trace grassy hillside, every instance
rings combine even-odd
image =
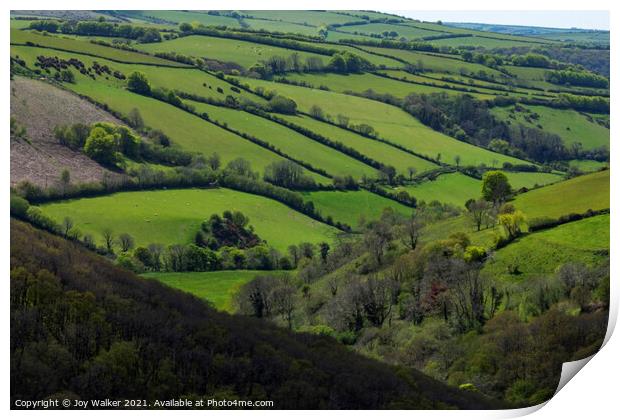
[[[354,228],[359,226],[359,222],[362,217],[367,221],[377,219],[385,208],[390,208],[408,217],[412,213],[413,209],[394,201],[369,192],[361,190],[362,191],[349,191],[345,192],[337,191],[321,191],[305,193],[303,194],[314,203],[315,207],[325,216],[330,216],[336,221],[343,222]]]
[[[597,123],[587,116],[582,113],[568,109],[556,109],[540,106],[526,106],[524,111],[516,111],[514,107],[497,107],[492,109],[492,112],[499,118],[506,121],[513,121],[529,127],[537,127],[549,132],[559,135],[564,141],[567,146],[580,142],[585,150],[602,147],[609,148],[610,140],[610,133],[609,129]]]
[[[572,213],[583,213],[589,209],[596,210],[610,208],[610,171],[602,171],[596,173],[585,175],[539,189],[533,190],[517,196],[513,203],[515,207],[523,211],[529,218],[540,217],[550,217],[555,218]]]
[[[338,231],[334,228],[316,221],[287,207],[281,203],[263,197],[225,189],[185,189],[118,193],[107,196],[63,201],[42,205],[43,212],[59,222],[69,214],[81,232],[92,234],[98,244],[102,244],[102,231],[106,228],[111,228],[117,234],[125,232],[133,236],[137,245],[147,245],[151,243],[172,244],[183,244],[192,242],[201,222],[209,218],[213,214],[222,214],[225,210],[240,211],[248,217],[257,234],[270,245],[284,252],[289,245],[304,241],[315,243],[333,240]]]
[[[504,172],[508,178],[509,182],[514,190],[517,190],[524,187],[530,189],[536,186],[542,186],[564,180],[562,176],[556,173],[534,172]]]
[[[445,89],[402,81],[390,79],[372,74],[356,74],[348,75],[326,74],[314,74],[294,75],[287,76],[286,78],[300,82],[304,82],[316,87],[325,86],[334,91],[343,93],[347,92],[362,93],[370,89],[376,93],[389,94],[401,99],[412,93],[423,94],[428,94],[432,92],[454,94],[460,94],[464,93],[455,90]],[[472,95],[480,99],[489,99],[494,96],[487,94],[471,93]]]
[[[459,207],[463,207],[466,201],[471,198],[478,198],[481,194],[481,181],[462,174],[458,172],[440,175],[435,181],[426,181],[415,185],[400,187],[399,189],[405,190],[419,201],[424,201],[428,203],[435,200],[444,203],[452,204]]]
[[[193,35],[159,43],[145,44],[140,45],[140,49],[147,52],[169,52],[173,51],[177,53],[197,57],[212,59],[227,62],[234,62],[246,68],[248,68],[261,61],[265,61],[274,56],[288,57],[296,51],[303,62],[308,57],[317,57],[327,63],[329,56],[326,56],[288,49],[262,44],[232,39]]]
[[[44,36],[34,32],[12,29],[11,32],[11,44],[25,44],[29,42],[38,45],[49,47],[55,49],[89,54],[128,63],[144,63],[176,67],[189,67],[186,65],[182,64],[160,58],[125,50],[117,49],[95,44],[88,41],[66,37],[56,36]],[[58,55],[59,51],[54,51],[53,55]]]
[[[380,162],[394,166],[397,171],[401,174],[406,175],[409,167],[422,168],[429,168],[429,162],[388,144],[372,139],[363,136],[349,130],[305,116],[282,116],[285,120],[310,130],[327,138],[341,143],[358,151],[366,156],[371,157]]]
[[[249,133],[268,142],[290,156],[301,161],[312,163],[313,167],[321,169],[332,175],[351,175],[358,180],[364,175],[375,178],[377,170],[332,148],[324,145],[282,125],[252,114],[234,109],[219,107],[197,102],[186,101],[195,106],[197,111],[207,113],[212,119],[225,123],[230,127],[245,133]]]
[[[294,99],[303,111],[308,112],[313,105],[321,107],[325,112],[334,116],[341,114],[349,117],[352,124],[364,123],[373,127],[381,136],[418,153],[436,159],[437,154],[441,154],[442,161],[452,163],[455,156],[460,156],[463,165],[484,163],[490,166],[502,162],[523,163],[518,159],[505,156],[462,142],[435,131],[424,125],[416,119],[399,108],[376,101],[333,92],[276,83],[262,80],[242,79],[252,86],[274,91]],[[426,167],[417,167],[419,171],[433,168],[434,164],[429,161]]]
[[[524,281],[531,280],[537,277],[554,273],[557,267],[565,263],[583,262],[588,265],[593,265],[599,263],[609,256],[608,251],[610,243],[610,215],[601,215],[566,224],[547,230],[530,234],[516,241],[496,252],[486,264],[483,272],[505,281]]]
[[[153,278],[169,286],[192,294],[200,298],[205,299],[212,303],[216,309],[233,313],[232,301],[232,297],[238,288],[249,281],[257,275],[264,274],[277,274],[281,272],[277,271],[269,271],[269,272],[254,270],[236,270],[234,271],[200,272],[156,272],[144,274],[144,277]]]

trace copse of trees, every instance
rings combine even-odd
[[[329,70],[338,73],[358,73],[366,70],[370,70],[374,69],[374,65],[367,60],[355,54],[346,51],[333,54],[326,67]]]
[[[265,167],[263,174],[263,179],[275,185],[289,189],[312,190],[317,188],[316,182],[309,176],[305,174],[301,166],[293,162],[286,160],[273,162]]]
[[[139,72],[135,71],[137,72],[132,72],[129,76],[127,80],[127,87],[130,91],[147,96],[151,94],[151,87],[149,82],[144,73]]]
[[[253,227],[249,225],[249,218],[239,211],[225,211],[222,216],[215,214],[211,215],[210,218],[202,223],[195,239],[196,244],[213,250],[217,250],[225,246],[243,249],[255,246],[262,242],[262,241],[254,231]]]
[[[560,85],[570,85],[605,89],[609,87],[609,79],[594,73],[582,71],[568,70],[555,70],[545,73],[546,80],[552,83]]]
[[[162,39],[159,31],[155,28],[142,27],[133,25],[95,21],[77,21],[69,20],[65,21],[41,20],[30,22],[29,28],[34,30],[45,31],[52,33],[60,32],[66,34],[124,38],[133,39],[142,43],[147,43],[160,42]]]

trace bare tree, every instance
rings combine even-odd
[[[127,233],[123,233],[119,235],[119,243],[121,247],[122,252],[126,252],[134,246],[134,240],[132,236]]]
[[[405,222],[399,229],[400,237],[402,243],[411,250],[415,250],[418,242],[419,237],[423,224],[420,217],[417,212],[414,212]]]
[[[483,223],[488,219],[489,213],[492,208],[492,204],[483,199],[479,199],[477,200],[471,200],[466,203],[467,208],[469,216],[477,230],[480,231]]]
[[[65,237],[69,237],[69,233],[70,233],[74,226],[74,224],[73,220],[69,217],[65,217],[63,220],[62,224],[63,234]]]
[[[113,231],[109,228],[104,228],[103,232],[102,230],[102,235],[104,239],[107,251],[110,253],[114,252],[113,251],[113,246],[115,241]]]

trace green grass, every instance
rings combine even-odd
[[[312,36],[318,36],[319,28],[314,26],[310,26],[294,23],[257,19],[245,18],[244,22],[248,24],[251,29],[256,30],[263,30],[271,32],[279,32]]]
[[[365,175],[369,177],[375,177],[378,170],[357,160],[298,133],[282,125],[240,110],[214,106],[202,103],[187,101],[196,107],[197,112],[205,112],[214,120],[227,123],[229,127],[248,133],[268,142],[283,152],[292,157],[311,164],[315,167],[322,169],[333,175],[351,175],[358,180]]]
[[[569,160],[569,165],[575,167],[581,171],[586,172],[594,172],[606,167],[610,167],[608,162],[602,162],[591,160]]]
[[[557,182],[563,180],[562,176],[554,173],[534,172],[504,172],[508,178],[509,182],[514,190],[517,190],[524,187],[529,189],[537,186],[541,186]]]
[[[609,171],[604,171],[575,178],[537,189],[519,195],[511,202],[517,209],[522,210],[529,219],[545,216],[555,218],[571,213],[584,213],[589,209],[596,210],[609,208]],[[493,246],[495,237],[503,234],[499,227],[484,229],[478,232],[468,216],[465,214],[460,216],[439,221],[426,227],[422,233],[421,240],[426,242],[448,238],[453,232],[463,232],[470,236],[472,243],[489,248]]]
[[[396,57],[416,65],[422,63],[424,69],[439,72],[454,74],[460,74],[462,70],[471,73],[476,73],[483,71],[488,75],[490,74],[501,78],[501,73],[495,70],[480,64],[466,62],[462,60],[457,56],[450,56],[453,58],[444,57],[440,55],[397,49],[392,49],[377,47],[365,47],[364,45],[363,49],[371,52],[375,52]]]
[[[243,15],[248,15],[253,17],[269,19],[302,24],[307,24],[317,26],[356,21],[361,19],[352,16],[348,16],[326,11],[294,10],[295,11],[275,10],[251,10],[242,12]]]
[[[207,97],[212,97],[221,101],[225,100],[226,96],[230,95],[240,98],[246,98],[259,103],[265,103],[263,99],[256,95],[243,91],[239,93],[231,90],[232,85],[210,74],[194,68],[171,68],[147,65],[118,63],[95,57],[91,57],[77,53],[56,51],[33,47],[21,46],[11,46],[12,55],[18,54],[32,67],[37,55],[54,56],[64,59],[76,58],[80,60],[87,66],[91,66],[95,61],[102,65],[106,65],[113,70],[118,70],[127,76],[135,71],[144,73],[153,88],[159,87],[189,92]],[[124,87],[127,83],[109,75],[108,79],[99,76],[96,81],[116,87]],[[73,68],[73,72],[79,79],[81,75]],[[101,47],[105,49],[117,51],[108,47]],[[222,90],[221,94],[218,89]]]
[[[144,54],[103,46],[84,40],[52,35],[44,36],[35,32],[11,29],[11,43],[24,44],[27,42],[32,42],[38,45],[72,51],[78,53],[85,53],[130,63],[146,63],[170,66],[183,67],[188,67],[187,65]],[[50,50],[42,55],[53,56],[59,55],[59,51]]]
[[[595,265],[607,258],[605,250],[609,251],[610,241],[610,215],[601,215],[566,224],[547,230],[530,234],[523,237],[496,252],[493,256],[485,265],[483,272],[503,281],[522,281],[548,275],[553,274],[560,265],[570,262],[580,262],[590,265]],[[509,266],[518,266],[519,274],[509,274]]]
[[[465,92],[449,89],[445,89],[386,78],[369,73],[359,74],[350,74],[346,75],[336,74],[317,73],[311,74],[298,74],[292,73],[286,76],[290,80],[303,81],[316,87],[323,86],[327,86],[330,90],[343,93],[349,91],[357,93],[361,93],[369,89],[377,93],[385,94],[389,94],[402,99],[412,93],[423,94],[437,93],[462,94]],[[471,95],[480,99],[490,99],[494,96],[490,94],[471,93]]]
[[[403,215],[408,216],[412,213],[413,209],[396,202],[364,190],[358,191],[320,191],[304,193],[305,197],[313,202],[316,208],[320,211],[323,216],[331,216],[335,221],[339,221],[347,224],[353,228],[357,228],[361,217],[368,221],[378,219],[385,208],[389,207]]]
[[[102,231],[106,228],[111,228],[117,235],[124,232],[133,236],[137,245],[145,246],[151,243],[159,243],[167,245],[192,242],[201,222],[207,219],[213,214],[221,214],[224,210],[240,211],[248,217],[257,234],[271,246],[283,252],[290,245],[305,241],[313,243],[332,241],[338,231],[334,228],[314,220],[276,201],[264,197],[221,188],[222,189],[192,189],[128,192],[118,193],[107,196],[69,200],[41,205],[43,212],[59,222],[66,216],[70,216],[75,222],[75,226],[83,233],[92,234],[98,244],[102,244]]]
[[[242,78],[243,81],[254,87],[260,86],[267,90],[275,91],[296,101],[300,110],[308,112],[313,105],[319,106],[327,113],[334,117],[341,113],[351,118],[349,123],[356,124],[364,123],[373,127],[382,137],[425,156],[434,158],[440,153],[442,162],[453,163],[456,156],[460,156],[462,165],[477,165],[484,163],[489,166],[500,165],[504,162],[519,163],[525,163],[518,159],[506,156],[462,142],[431,129],[409,114],[397,107],[364,98],[327,91],[246,78]],[[429,161],[426,167],[419,167],[418,171],[429,169],[436,166]]]
[[[543,217],[550,217],[555,218],[572,213],[585,213],[588,209],[597,210],[610,208],[610,174],[608,170],[574,178],[522,194],[518,195],[512,203],[518,209],[522,210],[528,218]]]
[[[533,45],[531,42],[507,39],[489,38],[474,36],[470,37],[447,38],[427,41],[433,45],[457,47],[463,46],[474,46],[486,48],[505,48],[529,46]]]
[[[164,20],[175,23],[198,23],[207,26],[219,26],[223,25],[235,28],[241,27],[236,19],[231,17],[210,15],[205,12],[191,11],[156,10],[147,10],[145,11],[123,11],[123,13],[131,16],[137,19],[146,19],[148,22],[148,17],[151,17]]]
[[[228,38],[220,38],[198,35],[192,35],[158,43],[136,45],[140,49],[149,53],[162,52],[174,52],[195,57],[205,58],[228,62],[234,62],[246,68],[250,67],[259,62],[268,60],[272,56],[290,57],[293,53],[297,53],[303,62],[308,57],[319,57],[326,65],[330,57],[301,51],[297,51],[279,47]]]
[[[69,89],[98,101],[106,104],[112,109],[126,115],[135,107],[139,110],[147,126],[161,130],[167,134],[175,144],[190,152],[198,152],[208,155],[217,152],[220,156],[224,164],[238,157],[243,157],[252,163],[253,170],[261,172],[265,166],[272,162],[282,160],[282,157],[264,148],[173,106],[151,98],[135,94],[123,88],[123,83],[111,77],[109,81],[99,76],[95,81],[76,72],[76,83],[64,85]],[[38,48],[20,47],[12,47],[13,53],[25,58],[27,53],[34,56],[42,52]],[[175,79],[165,79],[167,73],[163,69],[154,67],[143,69],[151,72],[148,76],[159,75],[164,83],[173,83]],[[322,183],[329,183],[329,179],[317,174],[313,174],[314,179]],[[188,81],[182,77],[187,73],[181,73],[179,77],[179,85]],[[91,62],[88,57],[79,56],[89,66]],[[65,55],[59,53],[58,56],[75,57],[75,54],[69,53]],[[110,63],[112,69],[117,69],[114,63]],[[193,72],[193,70],[178,70],[185,72]],[[104,64],[104,59],[98,61]],[[178,69],[164,69],[169,71]]]
[[[398,188],[405,190],[415,197],[419,201],[430,202],[436,200],[443,203],[452,204],[462,208],[464,204],[470,198],[479,198],[481,194],[482,183],[478,180],[470,177],[458,172],[440,175],[435,181],[426,181],[418,184],[405,186]],[[549,173],[533,172],[505,172],[513,189],[517,190],[523,187],[532,188],[537,185],[541,186],[560,181],[563,179],[561,175]]]
[[[258,275],[263,274],[274,274],[285,273],[281,271],[237,270],[233,271],[195,272],[157,272],[144,274],[143,277],[155,279],[171,287],[179,289],[209,301],[218,309],[233,313],[232,298],[235,292],[244,284],[248,282]]]
[[[338,28],[339,31],[347,32],[349,33],[358,32],[362,34],[380,34],[387,30],[389,32],[394,31],[398,33],[397,39],[404,37],[411,40],[428,36],[435,36],[439,33],[433,31],[409,26],[380,23],[371,23],[363,25],[347,26]]]
[[[338,141],[347,146],[355,149],[366,156],[370,157],[384,164],[389,164],[395,167],[398,173],[406,175],[409,167],[423,168],[427,168],[429,163],[418,157],[405,152],[397,148],[375,140],[367,138],[355,133],[330,124],[326,123],[304,116],[279,116],[288,121],[324,136],[331,140]]]
[[[478,198],[481,194],[481,181],[462,174],[458,172],[440,175],[435,181],[427,181],[417,184],[398,188],[406,191],[412,195],[419,201],[424,201],[428,203],[435,200],[440,202],[454,205],[462,208],[467,200],[471,198]]]
[[[570,109],[558,109],[541,106],[524,106],[530,112],[516,112],[514,107],[498,107],[492,108],[492,113],[504,121],[513,121],[529,127],[536,127],[541,126],[544,131],[556,134],[562,138],[567,146],[580,142],[585,150],[603,147],[609,148],[610,142],[610,130],[581,113]],[[538,114],[539,118],[533,119],[528,117],[533,113]]]

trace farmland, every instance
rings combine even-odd
[[[169,244],[178,243],[183,244],[191,242],[200,223],[214,214],[230,209],[241,211],[248,216],[258,235],[267,241],[269,245],[284,251],[287,246],[296,243],[298,238],[303,238],[311,242],[332,241],[338,231],[298,213],[275,201],[252,195],[225,189],[189,189],[184,190],[153,191],[122,193],[101,197],[64,201],[41,206],[44,212],[59,221],[67,214],[71,214],[80,229],[100,239],[103,229],[110,227],[119,233],[124,232],[130,233],[141,246],[153,243]]]
[[[610,175],[609,171],[603,171],[585,175],[539,189],[533,190],[521,195],[517,196],[513,203],[516,207],[524,212],[529,218],[540,217],[558,217],[572,213],[583,213],[590,209],[597,210],[609,208],[610,204]]]
[[[11,398],[29,401],[52,395],[169,401],[190,396],[276,401],[275,409],[342,409],[517,408],[542,404],[554,395],[562,363],[587,357],[599,348],[608,320],[611,206],[610,159],[611,142],[609,32],[421,20],[377,11],[299,10],[123,10],[69,11],[12,11],[10,25],[10,96],[11,334],[18,338],[11,353]]]
[[[243,79],[253,87],[261,87],[267,90],[273,90],[294,99],[303,111],[308,112],[313,105],[321,107],[325,112],[334,116],[343,113],[355,124],[364,123],[373,127],[383,137],[427,157],[434,158],[439,152],[445,162],[452,162],[455,156],[461,156],[463,164],[477,164],[484,163],[492,167],[495,161],[501,163],[505,162],[518,163],[519,159],[505,156],[461,142],[430,129],[400,109],[383,103],[363,98],[332,92],[264,81]],[[417,169],[422,170],[430,168],[435,165],[430,163]]]
[[[343,222],[353,227],[358,227],[361,219],[368,220],[373,220],[379,217],[385,208],[390,208],[399,213],[406,216],[411,215],[412,209],[396,202],[371,193],[367,191],[349,191],[345,192],[335,191],[317,191],[303,194],[314,203],[316,208],[325,216],[331,216],[335,220]]]
[[[553,273],[560,264],[580,262],[592,266],[604,260],[606,256],[605,251],[609,248],[610,220],[610,215],[601,215],[563,225],[552,229],[530,234],[496,252],[491,260],[487,263],[483,272],[496,276],[503,281],[514,282],[522,282]]]
[[[558,135],[563,139],[566,145],[571,145],[580,143],[584,149],[590,149],[602,147],[609,148],[610,136],[609,129],[597,123],[587,116],[574,110],[560,109],[555,109],[539,106],[524,107],[523,112],[515,112],[514,108],[502,108],[498,107],[493,109],[495,115],[505,120],[512,119],[520,124],[531,127],[541,127],[545,130]]]
[[[173,287],[207,300],[213,304],[217,309],[232,312],[233,310],[231,298],[239,287],[258,275],[267,274],[265,271],[251,270],[237,270],[233,271],[225,271],[194,273],[181,272],[149,273],[146,277],[155,279],[171,287]]]
[[[329,57],[272,46],[232,39],[210,37],[204,36],[188,36],[158,43],[150,44],[145,44],[140,47],[145,51],[150,53],[161,52],[175,52],[181,54],[229,62],[234,62],[244,67],[248,68],[261,61],[266,60],[273,56],[279,56],[288,57],[296,51],[302,60],[304,60],[309,57],[315,57],[326,61]]]

